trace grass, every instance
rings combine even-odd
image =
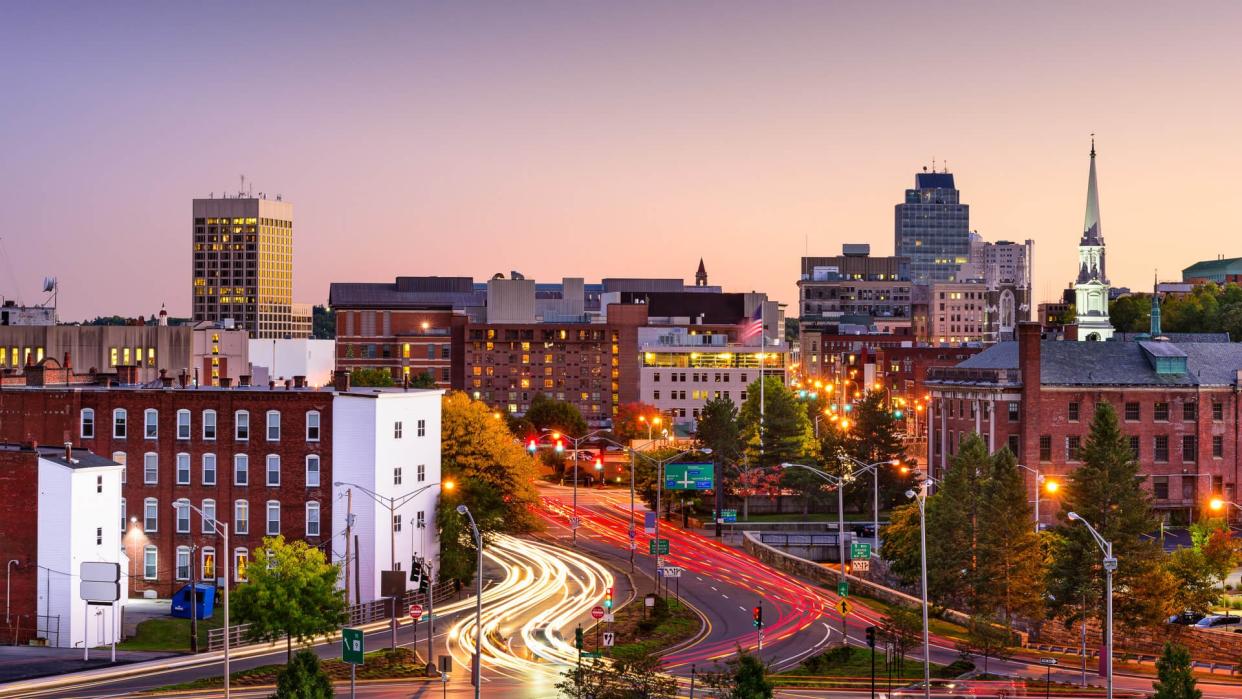
[[[963,641],[967,635],[967,630],[962,626],[935,616],[929,616],[929,631],[938,635]],[[882,612],[887,616],[899,606],[850,590],[851,597],[863,601],[866,606]],[[824,586],[834,590],[835,586]]]
[[[628,605],[616,612],[616,619],[609,630],[617,634],[615,644],[611,651],[613,658],[629,659],[655,654],[692,637],[702,628],[702,620],[685,605],[677,604],[671,600],[667,604],[662,600],[657,600],[657,606],[650,609],[645,608],[642,603]],[[594,649],[594,630],[587,630],[584,639],[587,650]]]
[[[885,664],[884,652],[865,648],[846,648],[836,647],[808,659],[796,668],[770,676],[778,686],[825,687],[853,687],[864,683],[869,685],[874,657],[877,685],[888,683],[889,677]],[[893,669],[892,681],[896,685],[922,680],[923,668],[921,661],[908,656],[901,665]],[[972,663],[960,660],[948,665],[931,664],[932,678],[954,678],[975,668]]]
[[[425,676],[425,667],[410,648],[381,649],[366,654],[364,664],[357,667],[357,679],[368,679],[421,678]],[[252,687],[274,685],[284,664],[273,664],[233,673],[231,684],[240,687]],[[152,693],[172,691],[203,690],[223,687],[222,677],[211,677],[198,679],[153,690]],[[350,666],[338,659],[322,659],[320,665],[334,682],[348,680],[350,676]]]
[[[138,624],[135,636],[118,643],[118,649],[133,651],[156,651],[189,652],[191,620],[168,616],[149,619]],[[200,650],[206,650],[208,630],[222,627],[222,614],[218,613],[211,618],[198,621],[198,638]]]

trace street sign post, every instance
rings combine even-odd
[[[851,558],[856,559],[870,559],[871,555],[871,544],[867,543],[863,543],[851,542]]]
[[[355,696],[356,686],[356,667],[364,663],[365,654],[364,639],[364,634],[361,629],[351,628],[342,628],[342,661],[349,664],[351,669],[350,686],[350,694],[351,698]]]
[[[852,604],[845,598],[838,600],[836,607],[839,612],[842,616],[848,616],[852,611]]]
[[[864,573],[869,572],[869,567],[870,561],[867,559],[856,559],[851,562],[851,568],[853,573]]]
[[[655,535],[656,525],[656,512],[649,511],[644,513],[644,530],[647,535]]]
[[[649,551],[650,555],[665,555],[669,554],[669,539],[661,539],[657,540],[653,539],[649,541]]]
[[[669,490],[711,490],[714,486],[714,470],[712,464],[679,463],[665,465],[664,489]]]
[[[591,615],[594,619],[599,620],[603,618],[605,613],[603,607],[599,606],[595,606],[591,611]]]
[[[1050,675],[1052,667],[1058,664],[1057,658],[1047,657],[1041,657],[1039,660],[1040,663],[1046,666],[1046,690],[1045,695],[1046,699],[1050,699]]]
[[[837,594],[842,597],[848,596],[849,592],[848,581],[839,581],[837,587]]]
[[[615,632],[608,632],[604,632],[602,636],[602,645],[605,647],[613,647],[615,638]]]
[[[419,620],[423,612],[423,608],[421,604],[411,604],[409,607],[409,614],[410,618],[416,622]]]
[[[658,574],[666,578],[680,578],[684,569],[676,566],[665,566],[658,569]]]

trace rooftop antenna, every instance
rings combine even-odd
[[[245,181],[245,177],[243,173],[240,177],[240,181],[241,183],[239,191],[239,199],[243,193],[244,194],[246,188]]]

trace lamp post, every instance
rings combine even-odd
[[[1024,469],[1034,474],[1035,482],[1034,515],[1036,532],[1040,531],[1040,503],[1043,498],[1043,494],[1045,491],[1050,494],[1057,492],[1059,488],[1059,483],[1055,480],[1049,479],[1039,470],[1023,464],[1017,464],[1019,468]]]
[[[572,450],[574,454],[574,471],[572,505],[571,536],[572,545],[576,545],[576,539],[578,519],[577,506],[578,467],[578,452],[580,444],[606,431],[604,430],[597,430],[576,438],[557,431],[544,428],[541,432],[540,440],[547,436],[553,439],[558,449],[563,449],[560,440],[564,439],[569,441],[572,445]],[[536,441],[532,440],[532,449]]]
[[[481,645],[482,631],[481,614],[483,589],[482,578],[483,542],[474,518],[466,505],[461,504],[456,507],[458,513],[467,517],[477,548],[477,567],[476,578],[477,582],[476,597],[476,629],[475,648],[472,671],[472,678],[475,699],[479,699],[481,691]]]
[[[926,524],[925,518],[926,488],[927,481],[923,481],[918,491],[912,490],[906,492],[907,497],[915,499],[918,505],[920,520],[921,591],[922,601],[923,640],[924,692],[925,699],[930,699],[930,679],[928,599],[927,565]]]
[[[1103,564],[1106,576],[1106,637],[1105,641],[1106,695],[1107,699],[1113,699],[1113,599],[1112,590],[1113,572],[1117,569],[1118,563],[1112,552],[1112,542],[1105,540],[1093,526],[1075,512],[1069,512],[1067,516],[1069,520],[1080,522],[1087,528],[1104,555]]]
[[[204,522],[208,522],[216,533],[222,536],[224,552],[222,568],[224,575],[223,597],[224,667],[224,695],[226,699],[231,696],[230,679],[231,672],[230,667],[229,592],[230,587],[229,570],[229,561],[232,555],[229,536],[229,525],[218,521],[215,517],[209,517],[187,499],[182,499],[171,504],[175,510],[183,505],[199,513]],[[192,618],[197,615],[197,604],[192,604],[191,614]],[[195,562],[191,560],[191,567]]]
[[[899,466],[901,462],[895,458],[894,459],[867,464],[861,460],[846,454],[840,454],[840,457],[849,461],[855,465],[860,467],[860,473],[870,469],[874,475],[873,490],[873,532],[875,539],[875,549],[878,550],[880,541],[879,532],[878,517],[879,467],[886,465]]]

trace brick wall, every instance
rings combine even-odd
[[[29,450],[7,450],[0,450],[0,493],[4,493],[5,503],[0,509],[0,566],[14,560],[20,562],[12,568],[8,615],[0,639],[1,643],[24,643],[33,636],[37,620],[38,486],[38,460],[36,452]]]

